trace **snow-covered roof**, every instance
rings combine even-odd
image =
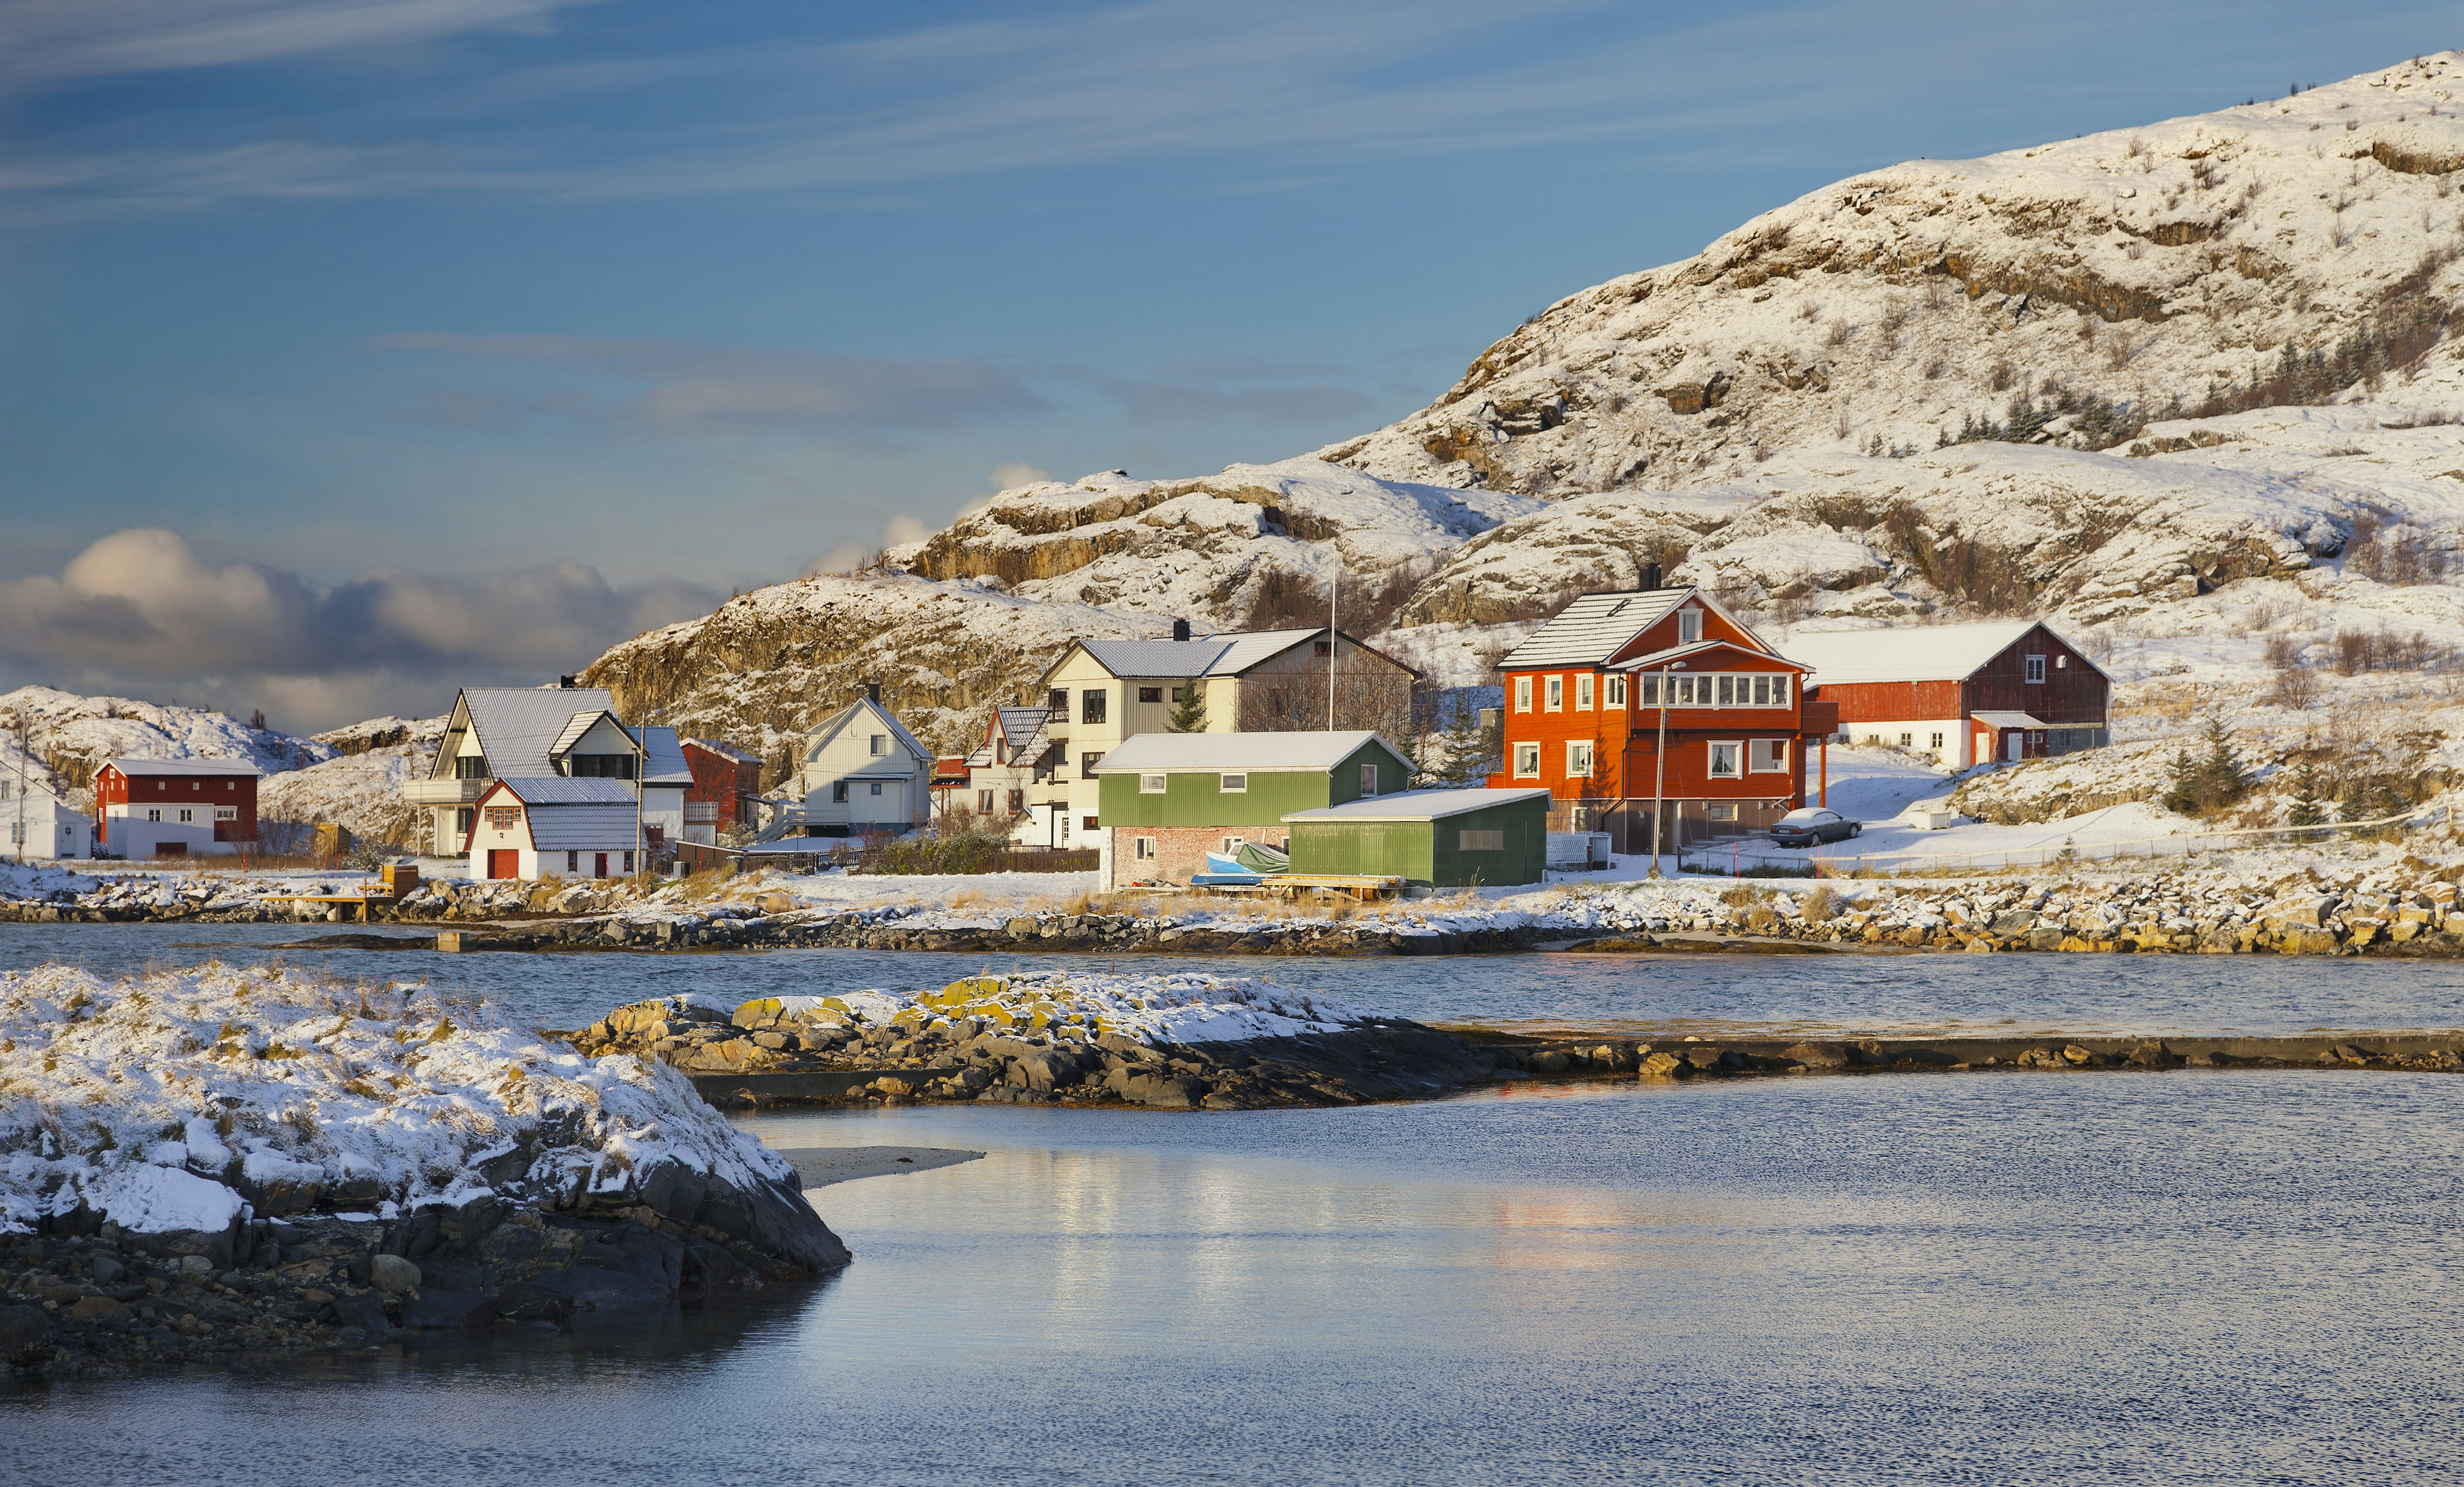
[[[2025,711],[1979,711],[1970,714],[1974,721],[1995,729],[2042,729],[2049,726]]]
[[[684,755],[676,731],[672,727],[650,725],[641,730],[624,729],[625,733],[643,748],[642,765],[644,783],[652,786],[691,786],[693,782],[690,767]]]
[[[1802,667],[1789,658],[1759,650],[1750,645],[1725,640],[1709,640],[1643,654],[1617,664],[1613,669],[1639,673],[1687,662],[1690,658],[1718,650],[1730,650],[1760,659],[1774,660]]]
[[[2022,620],[1802,633],[1791,636],[1782,648],[1785,655],[1813,668],[1812,685],[1965,680],[2020,640],[2038,621]]]
[[[1584,594],[1570,601],[1499,663],[1500,669],[1600,665],[1694,592],[1689,587],[1637,591]]]
[[[1544,787],[1492,789],[1476,787],[1422,790],[1364,798],[1343,804],[1290,813],[1281,819],[1287,822],[1328,821],[1427,821],[1522,800],[1546,799],[1551,792]]]
[[[581,714],[613,710],[613,695],[605,689],[563,689],[465,688],[459,695],[493,772],[499,776],[553,774],[549,760],[560,738]],[[449,774],[453,766],[441,749],[435,765],[439,775]]]
[[[694,737],[683,740],[682,746],[694,748],[741,762],[760,763],[765,762],[759,755],[724,742],[701,737]]]
[[[1223,632],[1208,638],[1205,644],[1224,643],[1224,649],[1208,673],[1214,675],[1237,675],[1304,642],[1324,636],[1325,627],[1308,627],[1256,632]]]
[[[110,767],[128,776],[244,776],[252,778],[262,777],[264,772],[244,761],[195,758],[166,759],[137,757],[114,757],[109,762]]]
[[[1167,641],[1117,641],[1096,640],[1079,642],[1080,646],[1115,677],[1192,677],[1206,674],[1230,646],[1221,640],[1180,642]]]
[[[618,778],[576,777],[549,775],[500,777],[496,783],[531,806],[557,806],[622,803],[630,813],[634,798],[631,782]]]
[[[1398,759],[1409,761],[1408,755],[1372,730],[1340,732],[1140,733],[1124,740],[1094,765],[1094,773],[1248,772],[1331,770],[1369,742],[1375,741]]]

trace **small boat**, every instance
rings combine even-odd
[[[1257,886],[1263,880],[1263,874],[1232,856],[1210,851],[1205,853],[1206,871],[1193,875],[1191,880],[1192,886]]]

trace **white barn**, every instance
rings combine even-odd
[[[0,778],[0,838],[8,842],[6,855],[20,858],[77,858],[90,856],[94,848],[93,820],[73,808],[46,787],[33,781]]]

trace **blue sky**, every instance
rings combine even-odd
[[[260,706],[295,727],[443,705],[453,680],[522,679],[580,666],[612,638],[947,518],[1020,472],[1186,474],[1302,452],[1420,406],[1526,315],[1594,281],[1685,256],[1740,220],[1858,169],[1917,156],[1965,156],[2195,111],[2345,76],[2463,38],[2452,7],[2294,5],[1511,4],[655,5],[615,0],[0,0],[0,686],[33,681]]]

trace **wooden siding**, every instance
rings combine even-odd
[[[1960,686],[1961,715],[1992,711],[2024,711],[2051,727],[2106,726],[2111,685],[2104,676],[2042,625],[2035,625]],[[2025,656],[2037,653],[2047,657],[2046,682],[2038,685],[2025,682]],[[2068,666],[2056,666],[2056,657],[2067,658]]]

